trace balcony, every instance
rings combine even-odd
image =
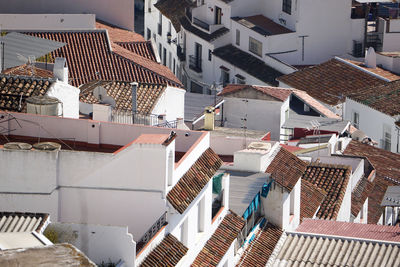
[[[184,62],[185,60],[186,62],[186,56],[185,49],[180,46],[182,45],[177,45],[177,55],[180,61]]]
[[[210,25],[207,23],[195,17],[193,17],[193,24],[209,32],[210,30]]]
[[[167,40],[168,44],[171,44],[172,35],[171,32],[168,32],[167,35]]]
[[[201,59],[196,57],[196,56],[191,55],[190,57],[189,55],[189,68],[194,71],[198,73],[201,73],[202,71],[202,64]]]

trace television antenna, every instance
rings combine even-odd
[[[33,55],[31,55],[27,57],[19,53],[15,53],[17,54],[17,57],[20,61],[25,62],[25,63],[29,69],[30,69],[31,73],[29,76],[34,76],[35,74],[34,66],[36,62],[36,57]]]

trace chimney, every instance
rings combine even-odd
[[[129,84],[132,86],[132,112],[135,113],[136,113],[137,109],[137,94],[138,84],[137,82],[133,82]]]
[[[214,112],[215,108],[211,106],[209,106],[205,108],[204,115],[205,115],[204,120],[204,129],[207,130],[214,130],[214,120],[215,120],[214,116]]]
[[[53,71],[54,77],[61,81],[65,83],[68,83],[68,69],[67,65],[66,60],[65,58],[57,57],[54,64]]]
[[[368,68],[372,68],[375,69],[376,67],[376,54],[373,47],[369,47],[366,53],[365,58],[365,64]]]

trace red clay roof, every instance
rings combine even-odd
[[[142,134],[131,143],[136,144],[164,144],[164,142],[168,139],[169,135],[170,134]]]
[[[210,180],[222,164],[222,160],[218,156],[211,148],[208,148],[197,160],[185,174],[181,178],[175,185],[167,195],[167,199],[178,212],[182,214]]]
[[[356,217],[362,208],[365,202],[372,190],[374,186],[373,182],[369,181],[367,177],[363,176],[364,177],[361,177],[357,184],[352,193],[351,206],[351,214]]]
[[[351,141],[349,145],[345,148],[344,154],[349,155],[353,155],[367,157],[368,159],[375,168],[376,172],[373,189],[368,196],[368,223],[377,224],[382,214],[383,210],[381,203],[388,186],[400,185],[400,154],[393,153],[388,151],[355,141]]]
[[[143,42],[116,42],[118,45],[134,53],[153,61],[156,61],[156,57],[155,55],[150,41],[145,41]]]
[[[139,266],[142,267],[153,267],[176,266],[182,258],[187,254],[188,248],[184,246],[181,242],[171,234],[168,234],[158,246],[152,251],[150,253],[145,259]]]
[[[285,188],[290,191],[293,189],[297,182],[303,174],[306,168],[307,164],[296,156],[284,148],[279,146],[277,153],[272,161],[266,170],[266,173],[270,173],[272,178],[279,184]]]
[[[235,214],[231,213],[226,215],[214,233],[207,242],[196,258],[191,266],[195,267],[200,266],[217,266],[221,260],[228,250],[232,243],[237,237],[239,233],[244,226],[245,223],[243,219]]]
[[[93,94],[93,90],[98,86],[102,86],[106,89],[107,95],[113,98],[116,103],[114,108],[118,110],[132,111],[132,86],[130,82],[114,81],[93,81],[80,87],[80,101],[84,103],[92,104],[96,103],[100,103],[100,100],[96,98]],[[136,112],[143,114],[151,114],[158,100],[164,92],[166,88],[166,85],[144,84],[139,84],[137,88],[136,101]]]
[[[400,76],[393,73],[384,69],[379,67],[373,68],[368,67],[362,62],[355,61],[351,60],[347,60],[347,61],[364,69],[371,72],[376,74],[380,76],[390,80],[391,81],[395,81],[400,79]]]
[[[279,101],[284,101],[290,96],[292,92],[290,89],[274,87],[266,86],[245,85],[243,84],[228,84],[219,94],[219,95],[224,96],[228,95],[231,93],[251,88],[261,92],[270,96],[274,98]]]
[[[106,29],[112,42],[141,42],[145,41],[143,36],[139,34],[132,31],[126,30],[110,24],[100,21],[96,21],[96,28],[99,29]]]
[[[47,70],[39,68],[35,66],[27,66],[26,64],[19,66],[18,66],[4,70],[2,72],[3,74],[12,75],[25,76],[29,76],[39,78],[53,78],[54,76],[52,71]]]
[[[326,235],[330,235],[348,237],[367,239],[378,240],[393,242],[400,242],[400,228],[397,226],[392,226],[369,224],[365,224],[345,222],[323,220],[309,219],[305,219],[302,223],[296,230],[296,232],[312,233]]]
[[[110,44],[105,30],[95,30],[82,32],[75,31],[31,32],[26,34],[57,41],[66,42],[65,46],[52,52],[52,58],[59,57],[66,57],[69,73],[70,83],[75,86],[81,85],[97,79],[106,80],[134,81],[142,83],[167,84],[174,86],[183,87],[180,82],[167,67],[132,52],[112,42]]]
[[[357,91],[363,88],[374,86],[382,85],[386,83],[385,81],[378,78],[354,67],[352,67],[350,63],[348,64],[336,59],[332,59],[327,62],[286,75],[278,77],[277,80],[295,88],[305,91],[311,96],[323,102],[331,105],[335,105],[339,103],[341,94],[348,96]]]
[[[322,219],[330,219],[334,220],[336,219],[342,203],[350,178],[351,170],[351,166],[340,165],[336,165],[316,163],[311,163],[307,168],[303,175],[302,179],[307,181],[318,187],[319,189],[324,190],[327,194],[322,202],[318,211],[315,217]]]
[[[260,231],[256,235],[254,239],[249,245],[244,252],[242,256],[237,265],[243,267],[264,267],[268,261],[272,253],[282,234],[282,230],[278,227],[270,223],[266,223]]]
[[[305,218],[313,218],[314,215],[324,199],[326,198],[327,194],[325,191],[319,188],[313,184],[304,179],[302,179],[301,184],[301,190],[300,213],[300,221],[301,221]]]
[[[366,88],[351,96],[349,98],[361,103],[374,109],[390,116],[400,115],[400,80],[392,82],[379,86]]]
[[[300,150],[304,149],[303,148],[295,146],[285,144],[281,144],[279,145],[283,147],[290,152],[294,152]]]

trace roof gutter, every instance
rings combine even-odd
[[[335,56],[335,59],[350,66],[363,72],[368,74],[369,75],[373,76],[379,79],[387,82],[391,82],[392,81],[384,77],[372,72],[354,64],[343,59],[339,57]]]

